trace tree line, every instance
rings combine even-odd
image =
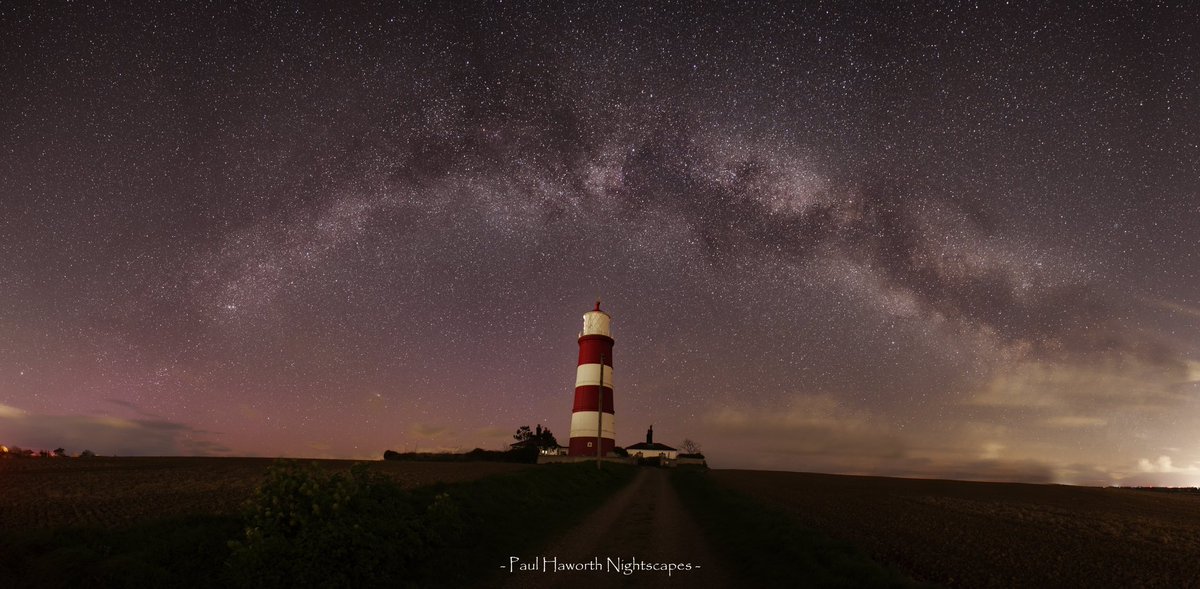
[[[0,445],[0,458],[13,458],[40,457],[44,458],[55,457],[69,457],[65,449],[61,447],[57,448],[52,451],[43,450],[35,450],[18,446],[9,447],[4,445]],[[90,450],[85,449],[77,457],[86,458],[94,457],[95,453]]]

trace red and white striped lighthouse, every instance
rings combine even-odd
[[[603,455],[611,453],[615,444],[615,432],[612,369],[612,350],[614,342],[610,329],[611,316],[600,310],[600,303],[598,300],[594,309],[584,314],[584,325],[578,339],[579,353],[568,455],[573,456],[596,456],[598,451]]]

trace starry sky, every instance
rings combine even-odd
[[[905,6],[823,3],[531,3],[495,1],[341,7],[338,3],[5,3],[0,11],[0,443],[126,455],[196,454],[376,458],[384,451],[501,449],[518,425],[542,423],[567,442],[581,316],[599,297],[613,318],[618,445],[636,444],[650,425],[664,444],[695,439],[716,467],[1089,484],[1200,484],[1200,9],[1186,2],[1064,9],[1041,3],[921,3]]]

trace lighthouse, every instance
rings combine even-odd
[[[600,309],[600,301],[597,301],[594,309],[584,314],[583,328],[578,338],[579,351],[568,455],[573,456],[589,456],[606,455],[612,452],[615,444],[615,432],[612,369],[612,350],[614,342],[610,329],[611,317]]]

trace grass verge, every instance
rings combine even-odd
[[[469,532],[457,538],[453,545],[429,561],[422,577],[431,586],[475,586],[501,565],[508,565],[508,557],[532,551],[578,524],[616,491],[630,482],[638,471],[634,466],[606,463],[601,471],[592,463],[576,464],[548,464],[514,474],[487,478],[474,483],[431,487],[422,491],[426,493],[445,492],[460,506]]]
[[[683,503],[702,527],[712,543],[727,556],[733,573],[744,586],[765,587],[926,587],[874,561],[853,545],[833,539],[818,531],[804,527],[788,514],[718,485],[701,470],[680,469],[672,475],[672,481]]]

